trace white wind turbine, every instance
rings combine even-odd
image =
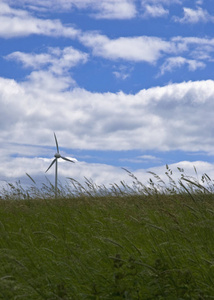
[[[55,198],[57,198],[57,182],[58,178],[57,180],[58,172],[58,161],[56,161],[60,158],[62,158],[64,160],[74,163],[74,161],[64,157],[60,155],[59,150],[58,144],[55,132],[54,135],[56,144],[57,152],[54,156],[55,156],[55,158],[52,162],[48,168],[45,173],[51,168],[54,163],[55,163]]]

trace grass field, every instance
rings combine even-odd
[[[96,187],[87,180],[86,188],[75,182],[76,194],[67,194],[61,190],[61,197],[55,199],[51,195],[47,197],[48,189],[39,193],[35,186],[30,190],[34,196],[30,197],[30,192],[22,190],[19,185],[10,185],[8,191],[3,190],[0,202],[0,299],[18,299],[22,300],[45,299],[53,300],[62,299],[147,299],[214,299],[214,197],[211,190],[212,181],[205,176],[202,181],[206,179],[209,187],[204,188],[199,182],[190,178],[186,178],[176,186],[171,176],[171,171],[168,167],[169,185],[165,185],[158,176],[154,175],[159,183],[155,184],[152,180],[145,186],[138,182],[134,175],[130,174],[133,178],[133,187],[129,188],[123,183],[120,187],[114,184],[109,192],[103,187]]]

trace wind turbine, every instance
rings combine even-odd
[[[62,158],[64,160],[74,163],[74,161],[64,157],[60,155],[59,150],[58,143],[55,132],[54,135],[56,144],[57,152],[54,156],[55,158],[52,162],[48,168],[45,173],[51,168],[54,163],[55,163],[55,198],[57,198],[57,184],[58,168],[58,161],[56,161],[60,158]]]

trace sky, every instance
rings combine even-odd
[[[99,184],[107,185],[130,179],[123,167],[132,172],[143,182],[148,178],[148,170],[164,176],[166,163],[176,172],[178,167],[184,168],[189,175],[193,174],[195,166],[199,174],[207,173],[210,177],[214,178],[214,127],[213,123],[214,101],[214,11],[213,0],[35,0],[0,0],[0,157],[0,183],[17,181],[28,182],[27,172],[35,181],[54,180],[54,167],[45,173],[53,158],[56,151],[54,131],[57,137],[61,155],[76,160],[75,164],[59,160],[59,176],[62,183],[69,176],[83,183],[85,177]]]

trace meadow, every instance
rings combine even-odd
[[[87,299],[171,299],[214,299],[214,205],[213,182],[205,173],[200,180],[185,175],[180,168],[181,178],[175,183],[172,171],[166,165],[167,184],[157,174],[151,174],[152,179],[144,185],[129,171],[132,182],[132,187],[123,182],[119,185],[114,184],[108,189],[104,186],[98,186],[87,179],[84,186],[72,179],[70,186],[59,186],[58,199],[54,199],[54,188],[51,182],[38,189],[32,177],[32,186],[28,189],[23,189],[20,183],[10,184],[0,192],[0,262],[0,299],[28,300]]]

